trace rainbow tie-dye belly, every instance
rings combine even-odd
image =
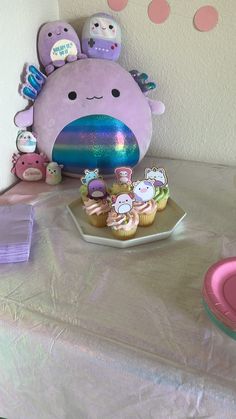
[[[64,165],[63,171],[76,174],[82,174],[85,169],[93,169],[98,168],[102,174],[113,174],[115,167],[126,166],[134,167],[138,162],[140,155],[139,147],[136,138],[133,133],[122,121],[106,115],[91,115],[74,120],[64,127],[57,137],[52,152],[52,160]]]

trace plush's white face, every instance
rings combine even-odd
[[[36,145],[36,140],[32,133],[28,131],[26,131],[22,133],[18,136],[17,142],[18,140],[18,143],[23,144],[27,144],[28,142],[35,143]]]
[[[164,184],[165,182],[166,184],[165,174],[160,170],[155,171],[151,170],[153,171],[148,172],[148,179],[151,179],[158,180]]]
[[[60,167],[55,165],[50,165],[50,163],[47,167],[46,171],[48,176],[54,176],[56,177],[61,175],[61,169]]]
[[[117,35],[117,24],[111,19],[103,17],[94,17],[91,19],[90,26],[90,33],[92,37],[97,38],[95,37],[106,39],[115,39]]]
[[[151,182],[147,181],[143,180],[145,181],[140,181],[136,186],[135,184],[134,191],[133,189],[137,201],[141,201],[146,202],[150,200],[154,197],[155,193],[155,189]]]
[[[129,212],[132,208],[132,203],[133,201],[131,197],[127,194],[119,194],[114,205],[115,211],[119,214],[123,214]]]

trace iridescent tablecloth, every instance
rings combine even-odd
[[[79,180],[66,178],[60,186],[52,187],[42,183],[20,183],[0,198],[0,204],[22,202],[33,203],[36,211],[30,262],[0,266],[0,415],[9,419],[66,419],[207,418],[236,419],[236,343],[217,329],[207,318],[201,302],[201,290],[204,274],[210,265],[221,258],[236,255],[236,168],[172,160],[155,160],[150,158],[145,160],[136,171],[136,177],[153,164],[166,167],[173,199],[187,211],[188,215],[169,239],[127,249],[119,249],[91,244],[83,241],[65,206],[78,196]]]

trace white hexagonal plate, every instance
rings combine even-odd
[[[85,241],[98,244],[122,248],[125,248],[164,239],[170,236],[177,226],[183,219],[186,215],[185,211],[181,208],[170,198],[167,205],[166,209],[157,213],[154,223],[148,227],[138,227],[135,237],[128,240],[120,240],[113,237],[111,229],[107,227],[103,228],[97,228],[89,224],[87,216],[83,209],[83,205],[80,198],[68,204],[67,207],[80,233]]]

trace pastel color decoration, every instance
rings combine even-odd
[[[90,58],[99,58],[113,60],[115,61],[119,59],[121,48],[121,31],[120,27],[116,21],[113,17],[107,14],[102,13],[98,13],[86,19],[82,32],[82,48],[84,53]]]
[[[210,31],[211,30],[217,25],[218,21],[218,11],[213,7],[208,5],[202,7],[198,9],[194,17],[194,25],[197,30],[204,32]]]
[[[108,6],[114,11],[120,11],[124,9],[127,5],[128,4],[128,0],[108,0],[107,3],[108,1]]]
[[[115,168],[120,166],[133,167],[143,158],[147,151],[151,140],[152,132],[152,113],[162,114],[165,106],[160,102],[151,100],[142,92],[140,87],[131,74],[114,61],[94,58],[76,61],[63,66],[52,73],[48,78],[42,90],[34,102],[31,113],[28,109],[17,114],[14,122],[19,126],[31,117],[32,129],[38,139],[37,147],[47,155],[49,159],[64,165],[64,172],[73,176],[78,176],[84,173],[85,169],[92,170],[96,169],[105,174],[112,174]]]
[[[74,61],[80,58],[85,58],[85,56],[81,54],[81,50],[80,41],[77,34],[71,25],[66,22],[62,21],[55,21],[44,24],[41,28],[39,32],[38,39],[38,52],[40,63],[44,66],[46,74],[48,75],[54,71],[54,69],[63,66],[67,62]]]
[[[44,153],[29,153],[25,154],[13,154],[12,163],[13,161],[13,167],[11,171],[14,174],[20,179],[26,181],[36,181],[40,180],[45,179],[46,173],[46,167],[47,159]]]
[[[202,294],[204,302],[204,306],[210,318],[219,328],[236,340],[236,256],[231,258],[223,259],[210,267],[205,276]]]
[[[169,3],[165,0],[152,0],[148,7],[148,15],[151,21],[156,24],[160,24],[166,21],[166,20],[169,16],[170,12],[170,8]]]

